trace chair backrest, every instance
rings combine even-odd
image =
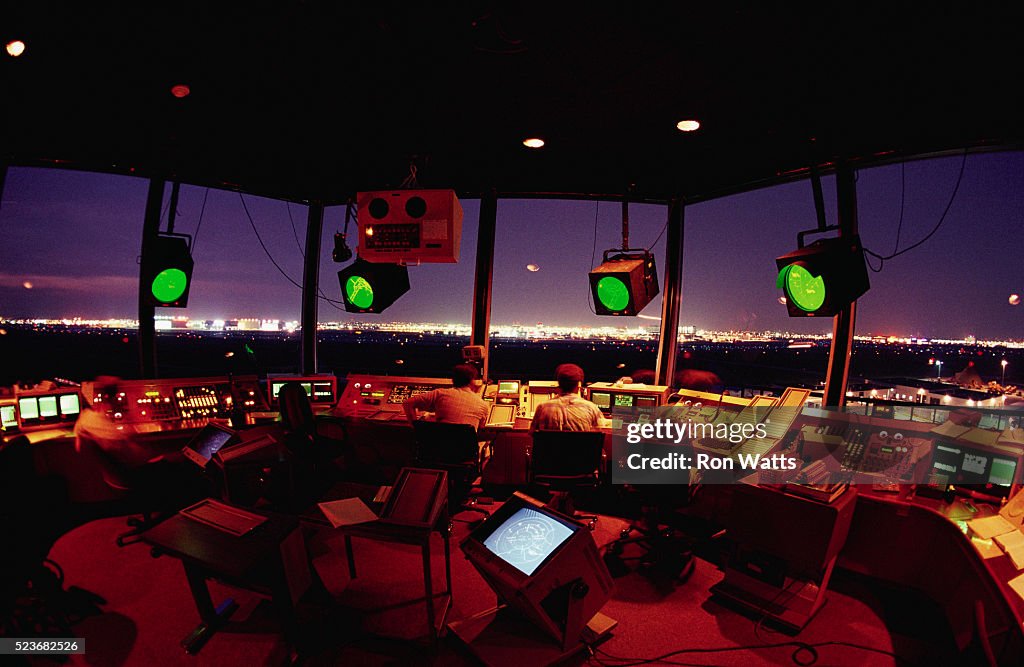
[[[312,437],[316,434],[316,426],[309,398],[301,384],[297,382],[288,382],[281,387],[278,397],[282,423],[288,431],[298,431]]]
[[[417,448],[417,460],[424,464],[476,465],[479,459],[479,447],[477,433],[473,427],[465,424],[454,424],[439,422],[414,421],[413,426],[415,433]]]
[[[550,431],[540,430],[534,432],[530,459],[531,467],[531,474],[535,479],[539,477],[578,478],[592,478],[595,471],[601,469],[605,434],[598,431]]]

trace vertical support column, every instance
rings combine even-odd
[[[663,299],[659,348],[656,367],[657,384],[672,386],[674,379],[678,349],[678,334],[682,287],[682,260],[684,245],[684,220],[685,205],[681,197],[671,200],[668,213]]]
[[[151,178],[148,190],[142,238],[139,288],[138,321],[139,360],[139,377],[145,379],[156,377],[155,322],[154,323],[155,307],[146,302],[146,296],[150,286],[143,283],[142,266],[149,255],[159,233],[160,216],[166,182],[161,178]]]
[[[323,204],[318,202],[310,202],[308,209],[304,261],[301,322],[302,335],[301,354],[301,369],[303,374],[317,374],[317,338],[320,244],[322,233],[324,210]]]
[[[477,243],[471,337],[471,344],[483,346],[486,352],[482,372],[483,379],[487,380],[489,372],[489,335],[492,297],[491,293],[493,272],[496,226],[497,204],[497,195],[495,190],[491,189],[483,195],[480,202],[479,223]]]
[[[845,405],[846,391],[848,383],[849,369],[855,326],[856,300],[845,307],[834,317],[832,338],[822,407],[841,407]],[[858,233],[856,190],[854,172],[847,164],[841,164],[836,171],[837,202],[839,237],[849,237]]]

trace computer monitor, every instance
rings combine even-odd
[[[932,480],[944,480],[947,484],[984,486],[985,492],[995,495],[1007,495],[1017,475],[1017,460],[1008,456],[997,455],[984,450],[971,448],[953,443],[940,441],[936,443],[933,453],[932,464]]]
[[[302,376],[274,375],[268,377],[268,392],[271,404],[277,404],[281,388],[288,382],[298,382],[304,389],[312,404],[334,405],[337,401],[336,389],[337,385],[336,378],[332,375]]]
[[[633,407],[634,403],[634,396],[631,394],[615,394],[614,397],[614,403],[615,407]]]
[[[509,606],[559,643],[565,640],[570,590],[585,590],[586,594],[578,602],[583,623],[593,618],[609,598],[612,590],[612,579],[598,551],[591,533],[584,525],[551,509],[529,496],[517,492],[463,540],[461,547],[467,558],[491,587]]]
[[[59,405],[61,415],[65,416],[76,415],[80,413],[80,404],[79,397],[77,393],[71,394],[63,394],[59,396]]]
[[[508,395],[518,395],[520,388],[520,381],[499,381],[497,394]]]
[[[13,429],[18,427],[17,415],[15,405],[11,404],[12,405],[0,405],[0,426],[4,429]]]
[[[219,425],[211,421],[193,437],[182,450],[184,456],[201,467],[205,467],[217,452],[232,440],[236,435],[235,431]]]
[[[38,398],[39,414],[41,418],[48,419],[52,419],[58,417],[58,405],[56,396],[40,396]]]
[[[38,401],[36,397],[31,397],[22,397],[18,399],[18,411],[23,422],[28,421],[34,421],[40,418]]]
[[[610,393],[601,391],[590,391],[590,400],[603,410],[611,409],[611,403],[612,397]]]
[[[494,404],[491,408],[486,426],[508,426],[514,424],[516,413],[516,406],[509,404]]]

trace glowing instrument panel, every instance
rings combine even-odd
[[[132,424],[139,424],[180,420],[188,422],[204,422],[212,418],[228,418],[236,406],[246,413],[268,409],[259,389],[257,376],[235,376],[229,381],[227,377],[186,378],[152,380],[123,380],[112,389],[108,387],[97,388],[94,383],[84,383],[83,390],[94,408],[102,411],[115,421]]]
[[[438,388],[453,386],[451,380],[446,378],[431,378],[423,377],[350,374],[336,408],[341,416],[379,419],[404,418],[402,405],[407,399]]]

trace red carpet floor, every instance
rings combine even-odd
[[[63,536],[50,554],[65,570],[65,586],[77,586],[106,598],[102,613],[85,618],[74,629],[86,639],[87,654],[70,658],[68,665],[273,665],[285,663],[289,654],[269,603],[255,594],[211,583],[215,603],[229,595],[241,604],[228,625],[214,636],[196,657],[185,654],[179,644],[199,620],[179,561],[169,557],[152,558],[147,547],[139,543],[119,550],[113,539],[124,529],[124,518],[96,520]],[[323,531],[310,543],[315,565],[336,603],[329,611],[318,605],[302,605],[303,631],[317,638],[319,647],[307,664],[382,665],[460,665],[472,663],[450,640],[442,640],[436,649],[415,638],[426,630],[423,604],[401,604],[424,594],[418,548],[355,540],[358,578],[349,580],[340,538]],[[612,636],[589,661],[593,664],[623,664],[609,656],[634,659],[650,658],[681,648],[732,648],[789,641],[793,638],[756,625],[756,621],[710,599],[709,588],[723,577],[714,565],[701,560],[685,585],[659,587],[637,573],[616,580],[616,591],[603,611],[619,623]],[[949,664],[949,642],[948,631],[936,614],[914,608],[913,603],[852,578],[839,576],[823,610],[796,639],[805,643],[848,642],[899,654],[904,659],[842,646],[819,647],[816,665]],[[466,523],[457,523],[453,549],[454,600],[447,620],[459,619],[492,607],[496,599],[455,545],[467,532]],[[685,653],[671,658],[673,664],[722,665],[791,665],[812,660],[807,652],[793,656],[795,646],[708,653]],[[599,546],[613,540],[624,522],[603,516],[594,534]],[[433,548],[437,591],[443,584],[443,554],[439,537]]]

